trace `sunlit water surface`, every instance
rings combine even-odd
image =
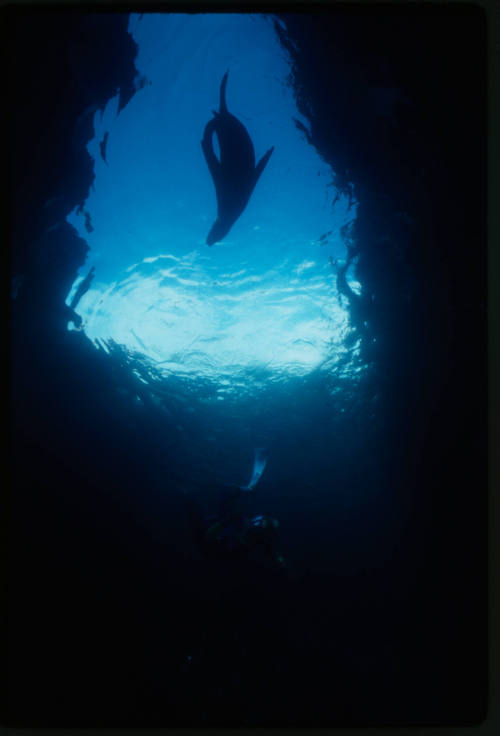
[[[336,195],[331,168],[325,164],[294,123],[294,118],[308,126],[296,109],[292,88],[286,83],[291,68],[269,17],[231,14],[177,15],[131,15],[130,30],[139,47],[136,67],[148,81],[117,116],[118,96],[94,119],[95,137],[87,146],[95,162],[95,183],[83,210],[89,213],[93,231],[88,233],[83,212],[73,212],[68,219],[91,246],[89,256],[67,299],[68,303],[91,266],[95,266],[95,279],[77,307],[86,335],[102,344],[109,339],[147,355],[166,374],[174,372],[220,381],[248,374],[248,369],[261,367],[280,375],[305,375],[341,354],[349,315],[338,296],[330,260],[346,256],[339,229],[356,215],[343,196],[332,206]],[[215,191],[200,146],[203,129],[218,105],[220,80],[228,68],[227,108],[245,124],[253,141],[257,161],[272,144],[276,147],[245,211],[224,241],[209,248],[204,241],[216,215]],[[98,145],[109,132],[104,163]]]

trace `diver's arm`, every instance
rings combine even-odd
[[[201,142],[202,149],[210,172],[215,181],[219,174],[220,164],[214,152],[212,139],[215,128],[215,119],[212,119],[205,127],[203,138]]]

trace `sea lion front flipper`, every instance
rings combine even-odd
[[[274,150],[274,146],[272,146],[261,159],[255,168],[255,174],[254,187],[257,182],[264,169],[268,162],[270,157]]]
[[[220,164],[214,152],[213,145],[213,135],[215,128],[215,119],[212,119],[205,127],[203,138],[201,142],[202,149],[214,182],[218,179],[220,171]]]
[[[226,89],[228,74],[229,70],[227,70],[222,80],[220,88],[220,95],[219,108],[220,114],[227,114],[228,112],[226,101]]]

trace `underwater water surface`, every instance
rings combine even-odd
[[[141,88],[118,115],[118,95],[94,119],[95,137],[87,146],[95,162],[95,184],[81,212],[74,211],[68,219],[91,246],[88,260],[67,299],[68,304],[89,267],[95,267],[95,280],[78,305],[86,335],[104,345],[109,340],[146,355],[163,373],[230,381],[250,370],[265,368],[271,376],[304,375],[345,353],[343,342],[348,326],[348,313],[338,297],[330,260],[346,256],[339,229],[355,219],[356,205],[336,192],[333,172],[306,139],[307,122],[299,115],[289,81],[290,65],[269,16],[237,14],[132,14],[129,28],[140,49],[136,61]],[[216,194],[200,145],[205,125],[219,105],[219,86],[228,69],[227,109],[245,125],[254,144],[256,163],[272,145],[275,149],[245,209],[224,240],[209,248],[205,241],[216,215]],[[361,289],[349,272],[351,288]]]

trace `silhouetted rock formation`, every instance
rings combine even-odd
[[[93,115],[99,109],[103,109],[110,98],[120,91],[120,109],[124,107],[134,93],[136,43],[127,32],[128,13],[89,13],[60,9],[28,10],[13,7],[5,11],[8,69],[10,86],[12,193],[12,210],[13,268],[14,274],[24,273],[32,259],[31,247],[48,228],[62,222],[71,210],[86,199],[94,178],[92,159],[85,148],[93,134]]]
[[[428,711],[427,720],[437,723],[453,717],[471,722],[485,714],[486,633],[487,362],[486,275],[486,25],[483,11],[476,6],[394,6],[335,10],[330,17],[283,15],[288,31],[274,24],[293,62],[292,80],[301,113],[310,121],[310,140],[337,174],[337,186],[347,193],[351,182],[360,208],[350,236],[360,253],[355,272],[364,289],[363,314],[371,329],[362,331],[362,355],[372,366],[372,392],[384,425],[379,425],[377,449],[385,485],[393,484],[393,509],[412,509],[397,559],[408,575],[418,549],[432,567],[410,593],[413,608],[407,619],[422,622],[424,606],[439,599],[440,621],[417,627],[405,691],[392,696],[400,709],[421,712],[424,682],[428,705],[439,689],[441,703]],[[358,324],[360,300],[351,296],[352,323]],[[465,641],[459,632],[466,628],[477,635]],[[445,662],[449,676],[445,685],[439,674]],[[472,549],[463,545],[464,534],[475,541]],[[418,692],[418,704],[411,699]]]

